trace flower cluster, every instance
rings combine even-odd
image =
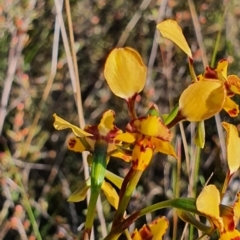
[[[177,111],[168,115],[169,121],[164,122],[157,106],[153,104],[145,116],[138,116],[135,106],[137,96],[145,86],[147,69],[140,55],[133,48],[117,48],[111,51],[106,61],[104,69],[104,75],[109,87],[114,94],[126,101],[129,113],[129,120],[126,128],[122,130],[115,126],[115,114],[113,110],[108,110],[104,112],[99,124],[95,125],[88,125],[81,129],[54,114],[54,127],[58,130],[70,128],[74,135],[68,141],[68,149],[78,152],[89,151],[89,165],[91,169],[91,179],[87,179],[70,197],[68,201],[80,201],[84,199],[88,190],[91,189],[91,195],[84,232],[83,239],[89,239],[93,222],[96,203],[100,189],[102,189],[111,205],[116,209],[111,231],[105,239],[117,239],[127,227],[143,213],[151,212],[154,208],[173,207],[179,209],[179,214],[181,218],[209,234],[217,230],[221,240],[232,239],[240,239],[240,233],[236,228],[240,213],[240,192],[237,196],[237,201],[231,207],[220,204],[232,176],[240,167],[240,140],[237,129],[234,125],[224,122],[222,124],[226,131],[227,160],[229,169],[221,193],[214,184],[206,186],[195,200],[188,198],[173,199],[148,208],[126,217],[126,209],[132,193],[145,169],[149,166],[154,154],[158,152],[171,156],[177,161],[178,157],[171,142],[174,136],[170,129],[180,121],[201,122],[215,115],[223,109],[232,117],[236,117],[239,112],[239,107],[231,98],[236,94],[240,94],[240,79],[235,75],[227,75],[228,62],[224,59],[219,62],[216,68],[207,67],[203,73],[197,76],[194,71],[192,54],[181,29],[175,21],[167,20],[156,25],[162,36],[171,40],[187,54],[189,61],[190,73],[192,77],[192,82],[180,95]],[[169,223],[165,217],[160,217],[139,230],[135,230],[130,237],[134,240],[149,239],[162,239]],[[116,157],[130,163],[130,169],[126,177],[122,179],[106,170],[107,164],[111,157]],[[206,217],[210,224],[210,228],[190,215],[191,212]],[[103,179],[107,178],[120,189],[119,195],[110,183]]]

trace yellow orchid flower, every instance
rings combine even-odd
[[[229,98],[236,94],[240,94],[240,79],[235,75],[231,75],[227,76],[228,61],[225,59],[223,59],[218,62],[216,69],[210,68],[212,67],[207,67],[202,78],[202,79],[210,81],[214,79],[220,80],[224,85],[226,91],[226,95],[225,100],[223,105],[223,109],[232,117],[236,117],[238,115],[239,111],[239,106],[233,101]]]
[[[158,111],[155,105],[150,108],[148,115],[133,120],[127,125],[126,129],[126,133],[119,134],[116,138],[118,140],[129,143],[134,145],[132,153],[132,164],[133,164],[132,168],[135,170],[144,171],[151,161],[152,157],[155,152],[159,152],[173,156],[177,159],[177,156],[174,149],[170,143],[172,136],[169,129],[165,126],[161,119],[158,115]],[[154,114],[151,113],[154,112]]]
[[[137,229],[131,234],[132,240],[144,240],[148,239],[155,240],[161,240],[167,229],[169,224],[168,220],[164,217],[161,217],[154,220],[154,221],[147,225],[145,225],[138,231]]]
[[[198,76],[198,81],[193,83],[184,91],[180,97],[179,102],[179,107],[182,117],[190,121],[199,121],[210,118],[223,109],[232,117],[236,117],[239,113],[239,106],[230,98],[236,94],[240,94],[240,79],[235,75],[231,75],[227,76],[227,71],[228,63],[226,59],[223,59],[218,62],[216,70],[208,66],[203,75]]]
[[[112,92],[117,96],[124,99],[128,100],[138,93],[142,91],[144,87],[146,80],[146,67],[141,57],[134,49],[127,47],[123,48],[117,48],[111,51],[106,61],[104,71],[104,75],[109,86]]]
[[[102,139],[108,143],[108,155],[115,157],[120,158],[128,162],[132,158],[116,150],[115,143],[120,144],[118,140],[116,143],[115,137],[119,134],[123,132],[113,124],[115,119],[115,113],[111,110],[107,110],[103,115],[102,119],[98,125],[86,125],[83,130],[76,126],[63,119],[55,114],[53,116],[55,121],[53,125],[57,130],[61,130],[69,128],[72,130],[75,135],[71,137],[68,141],[68,149],[76,152],[80,152],[87,151],[91,152],[93,151],[96,140]]]
[[[232,117],[236,117],[239,112],[239,108],[237,104],[229,98],[236,94],[240,94],[240,79],[235,75],[227,76],[228,61],[224,59],[219,62],[216,69],[209,67],[207,67],[204,74],[196,78],[192,63],[192,54],[190,49],[179,25],[173,20],[167,20],[158,24],[157,27],[163,37],[167,38],[174,42],[178,46],[188,55],[190,71],[194,82],[184,90],[179,99],[179,112],[176,118],[177,122],[184,119],[195,122],[201,121],[212,117],[223,109]]]
[[[237,200],[232,207],[228,207],[224,205],[220,205],[221,200],[219,191],[215,185],[207,185],[202,191],[198,197],[196,203],[197,210],[203,214],[207,218],[214,228],[218,230],[220,234],[220,240],[224,240],[235,239],[235,240],[240,239],[240,232],[235,229],[237,223],[236,219],[239,219],[240,215],[240,203],[239,205],[240,194],[237,195]]]
[[[115,113],[111,110],[107,110],[109,111],[104,112],[103,116],[98,125],[87,125],[83,130],[76,126],[71,124],[67,121],[61,118],[55,114],[53,116],[55,121],[53,125],[57,130],[61,130],[69,128],[72,130],[75,135],[68,140],[68,149],[78,152],[88,151],[94,155],[95,147],[95,143],[103,142],[107,147],[107,157],[112,156],[120,158],[126,161],[130,161],[132,157],[119,152],[115,145],[121,143],[115,138],[123,132],[114,125]],[[113,207],[117,208],[119,200],[118,194],[114,188],[110,184],[103,180],[100,187],[106,196],[108,201]],[[92,187],[91,180],[92,182],[92,178],[87,180],[72,194],[68,200],[72,202],[81,201],[85,199],[88,189]],[[105,175],[101,177],[105,178]]]

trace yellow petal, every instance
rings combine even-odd
[[[61,130],[69,128],[72,129],[73,133],[77,136],[79,137],[83,137],[92,136],[92,134],[88,134],[90,133],[84,131],[78,127],[74,125],[71,124],[65,120],[55,114],[53,114],[54,120],[53,126],[56,128],[54,129]]]
[[[170,155],[176,158],[176,159],[178,158],[176,153],[173,147],[170,142],[164,141],[154,138],[154,139],[151,140],[151,141],[156,148],[155,151],[160,152],[165,154]]]
[[[132,158],[132,168],[135,170],[144,171],[147,167],[152,159],[153,151],[151,148],[138,145],[139,144],[136,144],[133,149]]]
[[[227,78],[227,82],[231,91],[236,94],[240,94],[240,78],[238,76],[234,75],[229,75]]]
[[[153,223],[148,224],[152,234],[153,234],[153,236],[152,240],[161,240],[166,231],[168,227],[169,223],[166,217],[161,217],[157,219],[152,222]]]
[[[216,68],[217,73],[221,75],[220,77],[221,80],[221,76],[222,76],[226,81],[227,77],[228,61],[225,59],[223,59],[219,61],[217,65],[217,70]]]
[[[128,143],[132,143],[135,142],[136,138],[135,138],[134,134],[132,134],[127,132],[125,133],[121,133],[116,136],[115,140],[124,142]]]
[[[240,166],[240,140],[237,128],[233,125],[226,122],[221,123],[227,132],[226,140],[227,150],[227,155],[228,165],[230,172],[230,174],[232,174],[237,171]]]
[[[220,216],[220,211],[219,207],[220,203],[220,194],[218,190],[215,185],[209,185],[205,187],[204,187],[202,191],[198,197],[196,203],[197,210],[203,214],[207,217],[211,219],[211,220],[214,224],[219,230],[221,232],[223,232],[224,228],[223,222]]]
[[[115,115],[114,111],[110,110],[109,110],[105,112],[104,113],[100,122],[98,126],[98,130],[100,135],[102,136],[106,136],[111,132],[115,132],[115,135],[116,134],[121,131],[116,128],[114,124],[115,119]]]
[[[111,184],[105,181],[104,181],[101,188],[103,191],[109,203],[116,209],[118,208],[119,198],[119,197],[115,189],[113,188]]]
[[[182,32],[182,30],[181,28],[176,21],[172,20],[167,20],[162,22],[157,25],[157,29],[159,30],[163,37],[164,37],[171,40],[172,41],[179,47],[191,58],[192,58],[192,54],[188,44]]]
[[[136,131],[147,136],[153,137],[157,137],[167,141],[169,141],[172,139],[172,135],[170,131],[164,124],[160,119],[159,117],[150,115],[148,116],[137,119],[132,122],[133,131],[135,132]]]
[[[131,235],[132,240],[143,240],[143,239],[140,234],[138,230],[136,228],[133,233]]]
[[[149,225],[144,224],[142,228],[139,231],[136,229],[131,236],[132,238],[132,240],[144,240],[148,239],[155,240],[161,240],[167,229],[169,224],[167,219],[165,217],[161,217],[148,224]]]
[[[207,119],[213,116],[221,110],[223,106],[225,100],[226,94],[225,89],[223,83],[217,80],[211,80],[207,81],[203,80],[191,84],[188,88],[184,90],[184,91],[180,97],[179,102],[179,108],[182,114],[187,120],[195,122],[195,121],[199,121]]]
[[[223,233],[219,239],[220,240],[239,240],[240,238],[240,233],[239,231],[235,229],[234,231],[228,232]]]
[[[111,90],[115,95],[127,100],[136,94],[142,91],[144,87],[146,80],[146,67],[141,57],[134,49],[130,48],[117,48],[112,51],[109,55],[105,64],[104,75]]]
[[[130,162],[132,158],[132,156],[129,156],[121,152],[117,152],[110,155],[113,157],[119,158],[125,161],[126,162]]]
[[[68,149],[76,152],[82,152],[86,150],[83,144],[82,143],[79,138],[75,137],[71,137],[68,141]]]
[[[123,180],[124,179],[120,177],[108,170],[106,170],[105,177],[110,181],[116,186],[120,189],[122,185]]]
[[[70,202],[78,202],[82,201],[86,198],[87,192],[90,187],[91,183],[90,184],[90,179],[87,179],[85,182],[81,183],[76,191],[72,194],[71,195],[68,199],[67,201]]]
[[[233,231],[235,229],[234,214],[233,208],[223,205],[220,205],[220,215],[223,221],[224,227],[224,231]]]
[[[237,195],[237,199],[234,204],[233,207],[234,214],[234,218],[235,226],[237,226],[240,218],[240,192],[238,192]]]
[[[225,101],[223,107],[223,108],[231,117],[235,117],[238,116],[239,112],[239,107],[234,101],[229,98],[231,97],[226,96]]]

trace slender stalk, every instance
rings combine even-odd
[[[178,199],[174,199],[161,202],[157,203],[158,204],[151,205],[141,210],[136,212],[131,215],[126,219],[122,220],[122,221],[117,223],[114,228],[107,236],[104,240],[117,240],[122,233],[129,225],[129,224],[142,216],[143,216],[149,213],[165,208],[175,208],[190,212],[195,214],[202,215],[196,208],[196,200],[192,198],[176,198]]]
[[[104,180],[106,170],[107,156],[107,149],[108,145],[104,142],[100,141],[99,142],[97,141],[95,145],[95,149],[94,149],[92,166],[91,171],[91,191],[87,215],[86,219],[84,232],[83,237],[83,239],[89,239],[91,235],[91,231],[93,224],[94,219],[95,217],[95,213],[97,201],[99,196],[102,184]]]
[[[231,174],[230,176],[230,172],[229,169],[226,175],[224,183],[222,188],[221,195],[221,199],[222,199],[226,191],[230,180],[232,176]]]
[[[117,224],[122,220],[130,199],[134,190],[136,187],[142,174],[142,171],[141,171],[130,169],[130,174],[131,178],[130,178],[126,189],[122,197],[120,203],[119,201],[119,206],[115,214],[113,222],[113,229],[116,224]]]
[[[117,240],[122,233],[132,222],[133,221],[128,221],[124,223],[126,224],[121,224],[122,220],[130,199],[134,190],[136,187],[142,174],[142,171],[135,170],[131,168],[128,173],[124,180],[124,182],[127,178],[126,183],[128,182],[127,186],[125,190],[126,191],[122,190],[121,197],[119,202],[119,206],[115,214],[113,222],[111,231],[110,232],[104,240]],[[125,184],[123,181],[122,187],[125,188]],[[115,228],[116,225],[119,226]]]
[[[14,163],[13,159],[10,155],[10,153],[6,147],[6,152],[9,152],[9,157],[10,163],[14,169],[16,174],[15,173],[16,179],[20,187],[20,191],[21,191],[24,208],[25,208],[32,226],[34,234],[35,235],[37,240],[42,240],[41,234],[40,234],[39,230],[34,214],[31,206],[29,200],[28,195],[25,190],[22,180],[21,174],[20,173],[16,167]]]

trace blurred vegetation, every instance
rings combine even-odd
[[[1,191],[0,200],[0,239],[35,239],[25,206],[28,199],[43,239],[77,239],[79,235],[78,227],[85,221],[86,202],[70,203],[66,200],[71,193],[76,190],[80,182],[84,180],[82,156],[66,150],[66,141],[69,131],[58,132],[52,127],[53,120],[52,116],[54,112],[71,122],[77,124],[77,112],[66,53],[60,31],[55,3],[61,4],[61,0],[0,0],[0,91],[1,95],[0,128]],[[117,113],[116,122],[117,126],[124,127],[128,121],[127,109],[122,100],[111,94],[104,80],[102,73],[107,54],[115,47],[131,46],[140,53],[149,69],[147,83],[138,106],[139,115],[146,113],[151,100],[159,106],[161,113],[168,113],[177,102],[180,94],[191,81],[185,54],[171,43],[161,39],[155,31],[158,22],[167,18],[175,19],[180,24],[193,52],[197,74],[204,70],[203,57],[210,64],[218,34],[222,32],[215,61],[226,58],[230,61],[229,72],[240,75],[239,61],[240,57],[240,4],[238,0],[227,1],[209,0],[198,1],[170,0],[117,1],[95,0],[70,0],[71,10],[84,113],[86,123],[97,123],[104,109],[112,109]],[[176,191],[176,163],[158,154],[151,165],[144,174],[129,206],[130,212],[150,204],[179,195],[188,196],[189,177],[186,167],[185,156],[183,152],[181,170],[181,178]],[[221,144],[221,138],[215,119],[210,119],[206,124],[206,145],[201,154],[201,160],[197,185],[198,193],[213,171],[214,173],[210,181],[216,184],[223,183],[225,169],[224,154]],[[129,166],[114,158],[107,168],[123,177]],[[174,212],[168,209],[140,219],[136,224],[138,228],[146,221],[158,215],[166,215],[172,225]],[[113,216],[113,210],[102,195],[102,204],[106,223],[108,228]],[[194,163],[194,156],[192,152],[192,129],[188,123],[184,123],[186,136],[189,143],[190,160]],[[227,201],[232,201],[239,186],[239,178],[235,177],[230,187]],[[225,113],[220,113],[221,120],[231,121],[239,126],[240,117],[230,120]],[[177,224],[177,239],[180,239],[185,224],[179,220]],[[182,137],[178,128],[176,128],[176,146],[182,147]],[[62,18],[68,35],[68,27],[65,7],[63,2]],[[101,239],[101,229],[96,218],[95,238]],[[172,239],[173,230],[171,227],[165,239]],[[59,35],[59,40],[54,42],[54,34]],[[21,191],[21,181],[26,192]],[[200,42],[207,56],[200,48]],[[57,57],[51,54],[55,49]],[[55,80],[50,84],[52,75]],[[195,11],[190,10],[190,6],[194,7]],[[27,200],[22,196],[26,194]],[[28,137],[32,133],[32,139]]]

